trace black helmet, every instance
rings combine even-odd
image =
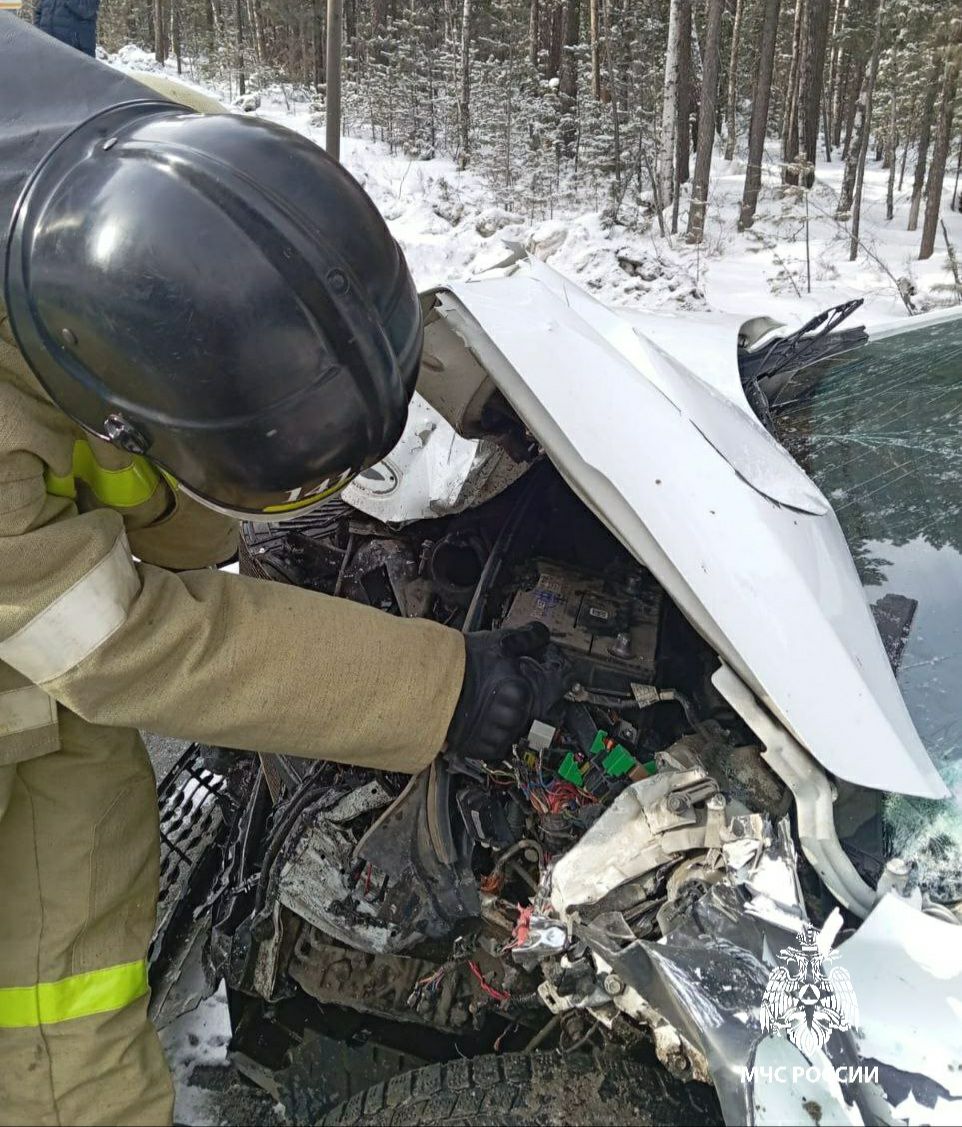
[[[421,307],[403,255],[370,199],[346,171],[310,141],[277,125],[246,116],[194,114],[168,102],[136,102],[113,107],[90,118],[62,140],[34,171],[15,209],[7,251],[6,304],[21,352],[56,403],[87,430],[155,462],[202,502],[235,515],[274,520],[317,503],[384,456],[400,437],[417,374],[422,340]]]

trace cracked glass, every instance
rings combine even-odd
[[[948,899],[962,898],[962,432],[962,320],[921,328],[910,328],[794,374],[778,393],[776,435],[833,505],[895,668],[898,683],[920,736],[955,797],[945,803],[890,796],[885,805],[886,828],[893,850],[918,860],[924,878]]]

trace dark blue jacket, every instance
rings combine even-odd
[[[91,56],[95,56],[96,40],[96,23],[100,0],[37,0],[34,17],[35,25],[62,42],[78,49]]]

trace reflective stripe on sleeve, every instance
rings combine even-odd
[[[0,737],[49,726],[57,721],[55,700],[38,686],[29,685],[0,693]]]
[[[0,1028],[34,1028],[121,1009],[148,993],[147,962],[143,959],[28,987],[0,987]]]
[[[49,468],[45,474],[46,490],[49,494],[74,500],[77,496],[77,480],[83,481],[99,501],[113,508],[122,509],[136,508],[150,500],[160,484],[161,473],[141,456],[132,456],[130,465],[116,469],[108,469],[98,463],[89,442],[79,439],[74,444],[71,474],[55,475]]]
[[[114,633],[125,621],[131,604],[139,591],[140,582],[131,558],[126,536],[121,536],[108,554],[85,575],[13,635],[0,643],[0,658],[37,685],[65,674],[86,658]]]

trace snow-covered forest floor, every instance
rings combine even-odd
[[[697,248],[684,241],[688,207],[687,190],[680,202],[680,235],[661,236],[655,215],[639,219],[639,208],[631,208],[632,224],[603,224],[604,200],[586,190],[583,208],[559,207],[553,215],[521,215],[502,206],[503,190],[473,171],[459,171],[449,159],[412,160],[370,139],[370,132],[343,138],[341,159],[372,197],[404,249],[421,290],[476,275],[505,261],[518,243],[605,302],[673,314],[704,310],[767,316],[797,326],[822,309],[859,296],[866,301],[856,320],[867,324],[909,315],[897,283],[906,278],[915,290],[914,303],[919,312],[952,305],[957,299],[941,229],[935,254],[926,262],[917,261],[920,233],[906,231],[913,161],[910,157],[903,191],[896,190],[893,220],[885,220],[888,171],[872,159],[866,165],[860,248],[856,262],[850,262],[848,226],[833,219],[843,172],[841,159],[819,163],[807,204],[802,191],[782,188],[774,140],[753,230],[740,234],[735,225],[744,182],[744,160],[724,161],[716,153],[709,194],[705,241]],[[187,1124],[270,1122],[278,1113],[267,1096],[245,1086],[225,1063],[230,1032],[225,999],[220,992],[161,1034],[177,1085],[176,1122]],[[259,114],[323,143],[324,123],[314,115],[306,95],[276,85],[260,92]],[[151,53],[129,45],[108,60],[127,72],[162,71],[176,78],[174,67],[158,64]],[[947,175],[942,215],[950,240],[962,260],[962,216],[948,207],[955,176]],[[186,74],[180,80],[228,102],[227,90],[216,85],[193,83]],[[568,183],[559,198],[577,198],[577,187]]]
[[[631,207],[632,224],[603,225],[603,203],[594,189],[584,192],[584,208],[558,208],[553,215],[521,215],[502,206],[503,189],[470,170],[460,172],[449,159],[412,160],[370,139],[370,130],[343,138],[341,160],[367,190],[402,244],[421,290],[475,275],[504,261],[518,243],[607,303],[669,313],[708,309],[750,315],[768,315],[787,324],[800,324],[817,311],[854,297],[866,298],[859,320],[868,323],[909,315],[898,291],[898,280],[907,279],[917,291],[913,301],[919,311],[948,306],[957,300],[941,229],[933,257],[917,261],[920,233],[906,231],[913,162],[910,158],[902,192],[896,190],[893,220],[885,220],[888,171],[871,158],[866,165],[860,247],[856,262],[849,262],[849,227],[833,219],[844,168],[840,159],[819,162],[806,207],[805,192],[781,187],[776,142],[772,141],[754,228],[741,234],[735,228],[745,172],[743,159],[726,162],[716,153],[709,193],[705,241],[695,248],[684,241],[688,204],[687,189],[680,203],[679,235],[661,236],[656,218]],[[313,114],[306,96],[288,86],[262,90],[257,113],[323,143],[324,122]],[[148,51],[128,45],[109,60],[128,72],[165,70]],[[962,260],[962,216],[948,207],[955,175],[947,175],[942,215],[951,242]],[[227,101],[226,90],[192,82],[185,73],[180,80]],[[558,196],[578,199],[576,182]],[[165,73],[177,77],[171,63]]]

